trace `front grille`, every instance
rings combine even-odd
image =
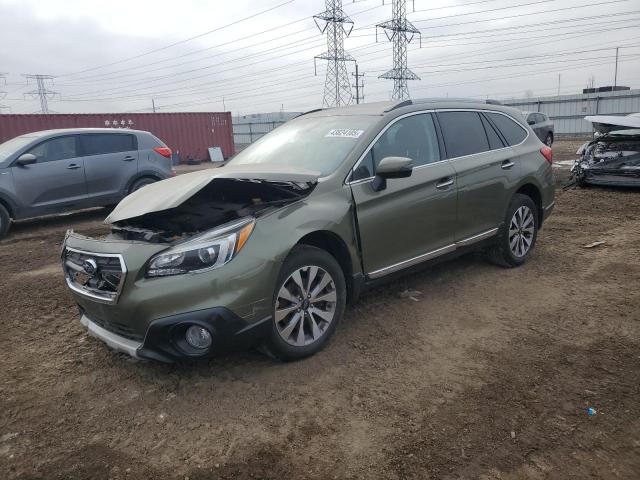
[[[116,303],[126,277],[126,268],[121,255],[117,254],[100,254],[81,251],[67,247],[64,251],[62,261],[66,279],[68,286],[75,291],[100,302],[109,303]]]

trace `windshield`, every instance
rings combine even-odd
[[[333,117],[315,117],[295,119],[277,128],[248,147],[231,160],[229,164],[237,165],[248,164],[269,164],[293,166],[313,171],[321,172],[321,176],[328,175],[338,167],[353,148],[364,133],[378,118],[374,116],[337,116]]]
[[[0,145],[0,163],[1,163],[18,150],[32,141],[37,137],[24,135],[22,136],[16,137],[1,144]]]

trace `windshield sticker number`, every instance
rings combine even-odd
[[[331,129],[324,137],[337,138],[359,138],[364,132],[364,130],[348,129]]]

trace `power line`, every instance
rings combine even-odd
[[[191,37],[139,54],[116,61],[82,70],[66,74],[60,76],[65,77],[87,72],[119,64],[165,50],[211,34],[254,18],[277,9],[281,7],[292,3],[297,0],[288,0],[274,6],[256,13],[230,23]]]
[[[35,96],[39,97],[41,109],[41,113],[46,114],[50,113],[48,106],[48,98],[53,97],[59,93],[48,89],[45,82],[53,80],[54,76],[50,75],[34,74],[25,74],[24,77],[28,80],[33,79],[36,81],[37,89],[25,93],[25,95],[32,95],[35,99]]]

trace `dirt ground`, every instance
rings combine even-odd
[[[556,212],[544,226],[530,261],[520,269],[506,270],[488,264],[477,254],[436,266],[372,291],[347,310],[346,317],[326,349],[311,359],[284,365],[250,350],[200,364],[173,365],[139,362],[109,351],[103,344],[85,334],[56,264],[62,238],[68,226],[90,235],[106,231],[101,210],[20,223],[0,245],[0,359],[0,478],[15,479],[341,479],[638,479],[640,473],[640,191],[593,189],[558,191]],[[417,301],[399,295],[408,288],[413,289]],[[559,142],[557,158],[572,148]],[[604,244],[587,250],[583,245],[602,240]]]

